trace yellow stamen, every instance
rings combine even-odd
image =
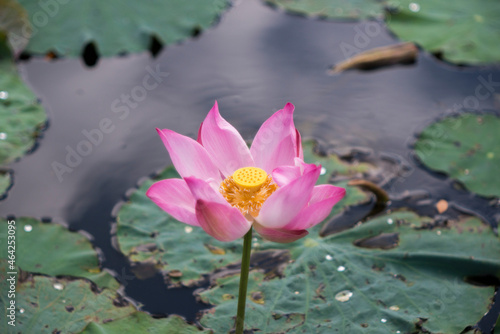
[[[234,207],[238,208],[245,216],[257,217],[262,206],[265,201],[278,187],[273,181],[271,176],[261,169],[256,167],[245,167],[236,171],[222,182],[219,190],[226,200]]]

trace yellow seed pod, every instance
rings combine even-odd
[[[234,172],[232,176],[235,183],[241,188],[252,190],[256,190],[262,186],[265,182],[267,178],[267,173],[263,170],[259,168],[255,167],[246,167],[238,169]]]

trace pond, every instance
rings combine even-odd
[[[116,218],[123,206],[145,179],[172,164],[154,128],[165,128],[195,138],[200,124],[216,99],[223,117],[238,129],[244,139],[251,140],[264,120],[288,102],[295,104],[294,121],[303,138],[318,141],[322,152],[334,153],[350,164],[369,164],[375,168],[365,178],[387,193],[390,200],[373,212],[374,196],[369,202],[357,203],[337,216],[331,228],[336,231],[335,224],[355,225],[358,221],[365,222],[368,214],[376,218],[408,207],[419,215],[436,218],[432,222],[462,219],[465,214],[479,218],[486,233],[497,232],[500,208],[498,197],[485,197],[474,194],[447,174],[431,170],[415,154],[414,146],[419,133],[431,124],[447,116],[466,112],[479,87],[486,81],[500,83],[500,68],[496,66],[458,66],[439,59],[421,49],[414,63],[331,74],[329,68],[347,58],[340,45],[354,45],[362,33],[367,38],[360,51],[399,43],[381,21],[332,20],[315,19],[283,11],[256,0],[235,2],[215,25],[189,40],[163,47],[154,57],[148,52],[110,57],[100,57],[93,66],[87,66],[82,58],[58,58],[49,60],[38,56],[27,57],[17,64],[24,80],[39,98],[48,115],[48,124],[34,150],[8,166],[13,175],[13,185],[0,204],[2,216],[15,218],[26,217],[66,224],[70,230],[83,232],[98,250],[102,268],[109,269],[124,288],[123,295],[142,305],[142,310],[158,316],[177,314],[192,322],[199,321],[199,312],[212,306],[200,301],[199,292],[214,283],[210,274],[190,287],[169,287],[166,263],[159,266],[131,264],[118,247]],[[492,332],[500,311],[499,298],[486,316],[466,319],[468,326],[479,322],[483,333]],[[500,101],[496,92],[483,99],[476,99],[473,112],[499,115]],[[488,285],[490,300],[499,282],[497,275],[478,275],[476,284]],[[472,295],[464,292],[462,297],[445,298],[439,310],[449,307],[447,303],[465,304]],[[452,272],[441,277],[457,284],[457,277],[473,275]],[[382,316],[382,323],[404,321],[396,315]],[[488,265],[498,268],[499,254],[493,254]],[[339,328],[339,332],[362,332],[364,323],[354,329]],[[436,212],[436,204],[442,199],[447,206],[444,212]],[[79,154],[83,141],[90,142],[85,155]],[[68,166],[63,173],[55,167],[55,162]],[[415,328],[421,331],[426,325],[423,319]],[[347,289],[340,298],[348,299],[351,292]],[[84,54],[88,62],[92,62],[91,51]],[[218,299],[211,295],[202,297],[204,301]],[[289,315],[291,323],[300,328],[296,319]],[[325,165],[326,173],[336,172]],[[385,294],[395,293],[385,286]]]

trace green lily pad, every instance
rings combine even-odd
[[[172,284],[194,285],[202,279],[204,275],[236,262],[241,258],[242,246],[242,240],[231,242],[220,242],[208,235],[200,227],[192,227],[179,222],[157,207],[146,195],[147,189],[156,181],[169,178],[178,178],[179,176],[173,167],[168,167],[156,178],[145,181],[130,197],[129,201],[121,207],[117,215],[117,238],[120,250],[133,262],[138,262],[154,266],[168,275]],[[324,166],[325,170],[318,183],[325,183],[333,172],[337,171],[346,175],[354,175],[354,171],[364,171],[369,165],[350,166],[342,162],[335,156],[319,156],[313,154],[314,142],[306,142],[304,146],[305,160],[309,162],[320,163]],[[369,201],[370,197],[365,193],[356,187],[347,186],[345,181],[337,185],[347,187],[347,195],[332,211],[330,217],[342,211],[345,207]],[[258,245],[255,249],[263,251],[276,247],[276,243],[266,242],[255,234],[254,245]]]
[[[500,2],[493,0],[470,1],[466,0],[449,1],[443,0],[400,0],[396,12],[387,18],[388,27],[401,39],[418,43],[425,49],[432,53],[441,53],[444,59],[457,63],[477,64],[492,63],[500,61],[500,44],[497,39],[500,34]]]
[[[14,0],[0,0],[0,35],[3,33],[7,35],[7,39],[12,50],[17,56],[26,46],[31,35],[31,27],[29,23],[28,14],[18,2]]]
[[[440,227],[432,227],[430,218],[420,217],[409,211],[400,211],[376,218],[352,229],[323,238],[313,234],[289,246],[291,259],[284,270],[281,278],[268,279],[258,271],[251,271],[247,299],[246,328],[257,329],[265,333],[459,333],[467,326],[476,323],[489,308],[494,291],[493,287],[477,286],[465,283],[465,277],[487,275],[500,276],[500,242],[489,227],[475,218],[465,218]],[[239,275],[218,278],[216,285],[201,293],[202,300],[216,306],[204,314],[200,321],[202,325],[219,333],[227,333],[234,323]]]
[[[94,0],[88,0],[83,4],[77,1],[53,1],[51,6],[42,6],[37,2],[29,0],[19,0],[32,18],[33,35],[27,47],[27,51],[39,54],[44,54],[51,51],[63,56],[79,56],[87,43],[95,43],[99,54],[103,56],[111,56],[124,52],[140,52],[148,49],[153,35],[165,45],[176,43],[192,36],[194,32],[210,27],[229,4],[228,0],[209,0],[132,1],[110,0],[106,1]]]
[[[188,226],[176,220],[159,208],[146,196],[146,191],[155,181],[170,178],[180,178],[173,167],[168,167],[155,180],[149,179],[143,183],[140,188],[131,195],[129,202],[123,205],[117,215],[117,237],[120,249],[131,261],[154,265],[158,270],[176,272],[176,276],[183,275],[179,277],[173,277],[172,282],[181,282],[186,285],[192,285],[202,278],[202,275],[223,266],[236,261],[240,258],[242,249],[241,240],[227,243],[220,242],[206,234],[201,228]]]
[[[384,13],[384,5],[385,1],[367,0],[355,0],[353,1],[337,0],[264,0],[269,4],[296,13],[311,16],[316,16],[330,18],[356,18],[379,17],[383,17]]]
[[[100,269],[98,255],[89,240],[84,236],[78,233],[68,231],[65,227],[55,224],[44,223],[32,218],[15,218],[16,239],[16,263],[22,270],[52,276],[64,275],[87,278],[101,287],[119,288],[119,284],[112,275]],[[7,240],[9,225],[3,222],[0,226],[0,240]],[[0,252],[0,258],[8,258],[7,247],[1,247]]]
[[[415,146],[415,151],[420,160],[430,169],[446,173],[463,183],[469,190],[483,196],[493,196],[500,197],[500,151],[500,134],[498,130],[500,126],[500,117],[490,114],[476,114],[468,113],[455,117],[445,118],[429,126],[420,134]]]
[[[18,278],[16,290],[16,320],[15,333],[79,333],[90,321],[101,323],[124,317],[135,312],[136,308],[124,300],[115,292],[110,290],[96,291],[90,282],[85,280],[73,280],[69,279],[38,276],[31,276],[23,281]],[[8,291],[8,283],[6,279],[11,275],[6,275],[4,269],[0,274],[2,291]],[[13,327],[9,326],[6,321],[2,321],[0,328],[1,333],[9,333]],[[5,311],[10,301],[4,293],[0,298],[3,310]]]
[[[185,320],[178,316],[172,316],[162,319],[155,319],[148,315],[142,312],[136,312],[128,317],[107,323],[89,323],[82,333],[85,334],[111,334],[134,333],[157,333],[180,334],[198,334],[203,333],[208,334],[212,331],[200,330],[193,326],[186,323]]]
[[[4,34],[6,35],[10,46],[15,55],[20,53],[26,46],[31,35],[31,28],[27,14],[24,8],[15,0],[0,0],[0,35]]]
[[[46,114],[33,93],[24,83],[20,78],[5,41],[3,43],[0,38],[0,166],[9,163],[22,156],[31,149],[34,145],[38,136],[46,121]]]
[[[196,327],[189,325],[182,319],[176,316],[163,319],[155,319],[146,313],[137,311],[135,307],[115,291],[109,289],[99,290],[89,281],[82,279],[58,278],[33,275],[23,271],[21,275],[15,275],[16,284],[15,293],[15,328],[8,324],[9,318],[4,319],[0,325],[0,333],[48,333],[121,333],[125,332],[136,333],[148,332],[177,333],[200,333]],[[0,290],[6,292],[10,290],[8,264],[6,260],[0,258]],[[11,312],[7,310],[14,298],[9,298],[7,293],[3,293],[0,297],[0,305],[7,315]]]
[[[11,187],[12,183],[12,181],[10,173],[4,171],[0,171],[0,199],[2,199],[6,197],[8,189]]]

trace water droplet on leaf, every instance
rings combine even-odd
[[[420,5],[417,3],[412,2],[412,3],[409,4],[409,7],[410,11],[415,12],[419,12],[420,10]]]
[[[350,291],[348,290],[345,290],[341,291],[335,295],[335,299],[341,302],[347,302],[353,295],[354,294]]]
[[[53,285],[54,289],[58,290],[62,290],[64,289],[64,285],[60,283],[54,283]]]

